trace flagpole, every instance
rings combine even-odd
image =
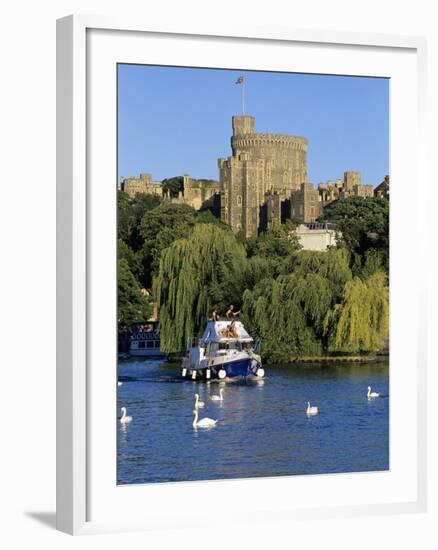
[[[242,112],[242,116],[244,116],[245,112],[245,100],[244,93],[245,80],[243,76],[238,76],[240,77],[236,80],[235,84],[241,85],[241,94]]]
[[[245,113],[244,106],[245,108],[244,98],[245,82],[243,79],[242,84],[242,113],[243,117]]]

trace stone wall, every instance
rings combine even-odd
[[[174,204],[186,204],[198,211],[206,201],[212,198],[215,194],[220,193],[220,187],[219,182],[214,182],[209,185],[204,184],[198,180],[194,180],[187,175],[183,175],[183,190],[179,193],[178,197],[173,197],[165,196],[164,199]]]
[[[363,185],[361,182],[361,176],[360,172],[344,172],[344,179],[338,179],[334,182],[329,180],[326,184],[320,183],[317,188],[320,196],[320,200],[323,206],[334,200],[356,196],[363,197],[365,198],[374,196],[374,189],[372,185]]]
[[[315,222],[322,212],[322,204],[319,192],[309,183],[303,183],[299,191],[294,191],[291,196],[290,203],[291,201],[291,208],[290,215],[291,219],[298,220],[305,223]]]
[[[389,175],[386,175],[384,179],[374,190],[374,197],[389,199],[390,189],[389,190],[390,180]]]
[[[220,192],[220,187],[219,182],[213,182],[210,184],[205,184],[186,175],[183,176],[183,190],[179,193],[177,197],[172,197],[164,191],[161,182],[152,181],[151,174],[143,173],[137,178],[122,178],[121,189],[132,197],[139,193],[143,193],[156,195],[173,204],[186,204],[192,207],[196,210],[199,210],[205,202]]]
[[[162,196],[162,189],[161,182],[157,182],[153,181],[151,175],[146,173],[142,173],[138,178],[122,178],[121,185],[121,189],[125,192],[132,197],[139,193],[153,194],[154,195]]]

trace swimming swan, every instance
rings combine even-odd
[[[306,414],[309,415],[315,415],[319,413],[319,411],[318,407],[314,406],[310,406],[310,402],[308,400],[307,405]]]
[[[123,424],[128,423],[132,421],[132,417],[130,416],[126,416],[126,408],[122,406],[121,411],[122,415],[120,419],[120,422]]]
[[[380,395],[380,394],[376,392],[371,392],[371,386],[368,386],[368,390],[367,397],[369,399],[377,397],[381,396]]]
[[[199,400],[199,394],[196,393],[195,396],[195,408],[202,408],[206,405],[205,404],[204,402]]]
[[[222,387],[219,391],[219,395],[214,395],[210,396],[210,398],[212,401],[221,402],[223,401],[223,389]]]
[[[213,427],[216,425],[217,421],[209,418],[202,418],[202,419],[198,421],[198,410],[194,408],[193,412],[194,416],[193,425],[194,428],[200,427],[201,428],[208,428]]]
[[[118,380],[118,385],[119,387],[122,386],[123,382],[119,381]]]

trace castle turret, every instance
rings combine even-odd
[[[238,135],[253,134],[255,130],[255,118],[252,116],[233,116],[232,119],[233,136]]]
[[[361,176],[360,172],[350,171],[346,171],[348,172],[344,172],[344,178],[343,187],[344,191],[351,193],[353,190],[355,186],[361,185]]]

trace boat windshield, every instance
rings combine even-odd
[[[242,342],[235,340],[234,341],[220,342],[210,342],[210,351],[227,350],[235,350],[240,351],[251,350],[253,347],[253,342]]]

